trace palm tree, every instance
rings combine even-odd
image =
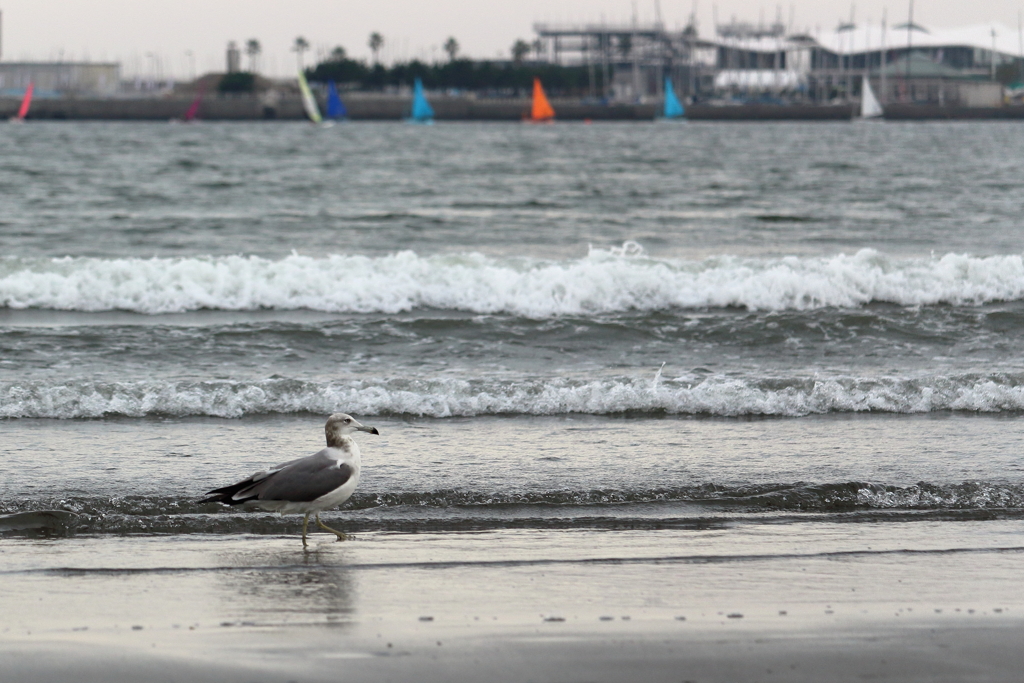
[[[375,31],[370,34],[368,44],[373,54],[373,59],[375,64],[379,62],[379,53],[384,44],[384,38],[380,33]]]
[[[512,45],[511,52],[513,60],[516,65],[521,65],[524,59],[531,52],[531,46],[526,41],[519,39]]]
[[[304,67],[303,62],[303,55],[310,47],[309,42],[304,37],[300,36],[295,38],[295,40],[291,49],[297,53],[298,71],[302,71]]]
[[[460,49],[460,46],[457,40],[453,37],[449,37],[442,47],[448,55],[450,61],[455,61],[456,58]]]
[[[246,42],[245,51],[249,59],[249,71],[255,74],[257,71],[257,59],[262,50],[260,42],[256,39],[250,39]]]
[[[345,49],[341,46],[337,46],[331,50],[329,57],[331,61],[339,62],[344,61],[347,57],[347,53]]]

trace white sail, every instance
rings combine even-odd
[[[880,103],[872,91],[869,79],[866,76],[863,80],[861,104],[861,118],[876,118],[883,116],[883,109]]]
[[[315,98],[310,89],[303,73],[300,71],[298,75],[298,81],[302,98],[303,105],[307,115],[313,123],[320,123],[322,120]]]

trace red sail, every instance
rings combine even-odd
[[[30,107],[34,87],[34,83],[30,82],[27,87],[22,101],[16,119],[23,120],[26,116]]]
[[[197,119],[200,107],[205,93],[206,85],[205,83],[200,83],[197,94],[193,101],[186,112],[184,118],[184,122],[192,121]]]
[[[193,101],[187,111],[184,117],[184,121],[193,121],[196,117],[198,113],[203,95],[201,91]]]

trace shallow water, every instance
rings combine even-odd
[[[292,533],[294,519],[224,510],[195,502],[204,491],[320,446],[323,415],[341,409],[381,428],[381,439],[364,438],[365,478],[340,520],[358,532],[532,528],[690,528],[869,521],[929,523],[1019,519],[1024,512],[1020,415],[1024,405],[1024,279],[1016,182],[1024,164],[1024,143],[1013,124],[856,125],[806,124],[648,126],[348,125],[325,129],[295,124],[43,124],[6,129],[0,139],[0,361],[0,514],[59,508],[78,515],[58,534]]]
[[[359,489],[343,511],[326,515],[348,531],[397,531],[517,529],[708,529],[769,524],[1007,520],[1024,519],[1024,487],[1021,483],[1024,424],[1010,417],[933,414],[917,416],[835,415],[797,419],[650,418],[589,416],[432,419],[373,419],[382,436],[361,438],[365,471]],[[198,500],[203,492],[280,461],[282,453],[315,452],[320,418],[309,416],[272,416],[228,421],[206,418],[77,421],[21,420],[6,424],[5,489],[0,512],[10,514],[44,508],[73,512],[65,533],[115,534],[295,533],[297,517],[228,509]],[[898,524],[890,529],[894,540],[905,534]]]

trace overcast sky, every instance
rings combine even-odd
[[[288,50],[296,36],[302,35],[315,47],[307,62],[339,44],[356,58],[368,58],[367,36],[374,30],[385,36],[384,60],[390,61],[415,58],[434,60],[444,57],[440,47],[449,35],[458,39],[464,55],[477,58],[506,57],[515,38],[533,39],[533,22],[629,21],[635,7],[641,23],[654,20],[657,3],[653,0],[511,0],[499,1],[451,0],[0,0],[3,15],[2,56],[3,60],[121,60],[127,74],[160,72],[164,75],[188,76],[194,64],[195,71],[224,70],[224,51],[229,40],[243,42],[254,37],[263,44],[262,71],[279,76],[294,73],[295,55]],[[849,19],[852,4],[825,0],[795,0],[780,3],[737,0],[698,0],[696,11],[701,34],[711,36],[715,10],[720,21],[774,19],[779,10],[787,24],[792,14],[796,28],[833,30],[840,18]],[[997,20],[1016,30],[1023,0],[916,0],[915,21],[929,27],[949,27]],[[907,18],[908,0],[860,0],[855,3],[855,21],[878,23],[887,7],[890,25]],[[694,7],[693,0],[660,0],[660,11],[666,26],[683,26]]]

